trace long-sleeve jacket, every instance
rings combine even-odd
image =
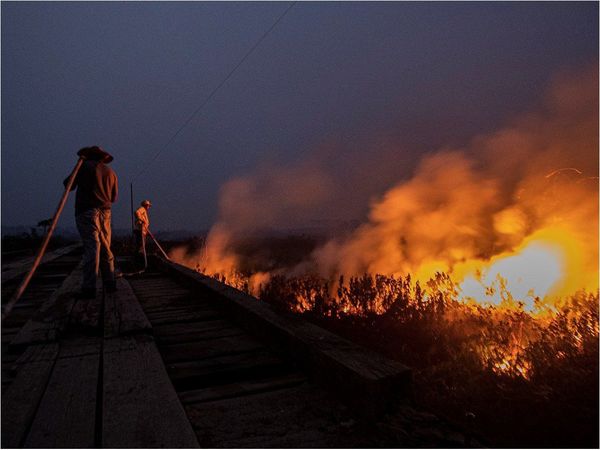
[[[144,233],[146,232],[149,226],[149,218],[147,213],[147,209],[143,206],[140,206],[135,212],[135,220],[136,228]]]
[[[110,209],[112,204],[117,200],[118,194],[118,180],[116,174],[110,167],[99,161],[87,160],[82,165],[76,177],[71,190],[77,188],[75,204],[75,214],[77,215],[87,210],[96,208],[105,209]],[[68,176],[63,183],[66,187],[68,180]]]

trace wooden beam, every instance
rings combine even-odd
[[[56,340],[60,332],[66,327],[75,302],[74,296],[80,289],[83,277],[82,268],[82,264],[79,264],[63,282],[61,286],[49,297],[31,319],[30,318],[9,345],[12,347],[22,347],[30,345],[34,343],[51,342]]]
[[[205,388],[182,392],[179,396],[181,400],[184,404],[191,404],[219,400],[236,397],[242,397],[248,395],[278,390],[284,388],[296,386],[306,382],[306,376],[297,373],[293,373],[275,377],[246,380],[229,384],[213,386]]]
[[[7,282],[27,273],[34,261],[35,257],[31,256],[5,265],[2,268],[1,278],[3,283]],[[81,243],[77,243],[68,246],[62,247],[51,252],[46,253],[42,259],[41,264],[43,264],[52,261],[81,247]]]
[[[197,286],[200,292],[213,292],[219,296],[202,295],[202,298],[214,298],[215,304],[223,308],[243,327],[252,333],[270,342],[277,342],[283,355],[293,355],[294,362],[301,364],[312,379],[328,387],[343,400],[367,417],[375,417],[394,405],[398,400],[407,397],[411,381],[411,370],[402,364],[384,357],[357,345],[326,330],[296,317],[281,314],[272,309],[270,305],[236,289],[181,265],[153,257],[152,262],[161,268]]]
[[[240,353],[263,349],[264,345],[247,335],[243,336],[239,336],[221,337],[200,341],[179,344],[165,345],[161,347],[161,351],[166,364],[178,361],[194,360],[210,358],[217,356]]]
[[[44,393],[58,353],[58,343],[30,346],[17,361],[16,376],[14,380],[2,396],[2,425],[1,442],[2,448],[12,448],[21,447],[37,410],[41,399]]]
[[[221,384],[225,382],[231,382],[246,378],[250,375],[255,376],[266,376],[278,373],[285,373],[290,371],[289,364],[285,361],[269,352],[260,350],[242,353],[217,356],[209,359],[178,362],[167,364],[167,370],[174,384],[179,387],[191,385],[195,387],[200,385]]]
[[[113,293],[104,292],[104,334],[105,338],[109,338],[122,335],[138,333],[152,333],[152,327],[130,285],[124,278],[117,278],[117,291]]]
[[[102,423],[102,447],[113,448],[193,448],[200,447],[183,408],[169,379],[157,348],[152,337],[141,334],[131,336],[106,339],[104,349]]]
[[[70,341],[68,346],[62,348],[53,370],[46,389],[24,444],[25,448],[92,448],[95,444],[96,403],[100,358],[100,338],[96,338],[96,342],[85,339]]]

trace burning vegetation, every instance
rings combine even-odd
[[[598,385],[598,80],[595,68],[557,79],[537,112],[523,115],[508,127],[474,139],[465,149],[446,149],[426,155],[408,178],[401,180],[370,203],[366,222],[350,231],[321,241],[311,241],[304,254],[277,258],[242,251],[244,237],[261,228],[292,224],[331,201],[332,176],[313,164],[284,169],[271,177],[265,173],[234,180],[222,188],[221,219],[211,230],[202,251],[190,254],[184,249],[175,249],[170,257],[287,310],[302,313],[323,324],[417,368],[422,396],[431,407],[462,417],[477,393],[483,398],[490,394],[479,385],[467,393],[459,380],[495,385],[495,393],[509,396],[529,385],[526,403],[532,410],[555,401],[572,414],[566,421],[578,421],[585,435],[569,441],[568,446],[597,445]],[[557,431],[550,431],[532,444],[556,445]],[[493,414],[482,405],[480,426],[493,419]],[[526,445],[526,441],[503,440],[500,445]],[[521,421],[538,427],[536,418]],[[548,415],[548,411],[538,414],[539,421]]]

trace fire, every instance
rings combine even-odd
[[[268,261],[241,251],[239,244],[256,230],[301,228],[326,212],[328,217],[343,216],[355,201],[335,189],[346,181],[346,171],[336,177],[337,160],[311,160],[297,167],[275,167],[235,179],[222,186],[219,219],[209,233],[205,248],[199,255],[172,254],[172,258],[257,295],[268,285],[275,297],[285,293],[284,302],[297,311],[335,310],[335,314],[383,314],[398,299],[417,315],[440,299],[455,306],[457,317],[469,310],[486,317],[497,344],[486,342],[476,351],[486,366],[497,372],[511,371],[525,377],[530,369],[523,350],[541,337],[538,332],[523,333],[502,327],[506,317],[539,321],[532,329],[563,315],[562,308],[571,301],[577,303],[578,296],[598,296],[598,124],[597,68],[551,88],[541,109],[521,116],[494,132],[477,136],[462,148],[445,148],[424,155],[409,173],[403,173],[385,190],[370,196],[368,213],[361,225],[343,231],[296,258]],[[369,169],[370,148],[359,154],[366,160],[350,161],[361,170],[359,180],[377,178],[377,172]],[[597,336],[597,324],[592,321],[585,333]],[[389,162],[392,166],[404,150],[400,145]],[[343,191],[361,193],[360,183]],[[569,339],[578,337],[579,330],[569,329]],[[453,320],[449,312],[443,320]]]
[[[465,276],[459,287],[463,298],[499,305],[513,299],[524,303],[527,310],[533,311],[535,298],[549,299],[573,293],[584,286],[580,274],[583,262],[582,257],[583,250],[581,245],[568,231],[558,228],[548,228],[532,234],[514,252],[506,252],[493,257],[488,264]]]

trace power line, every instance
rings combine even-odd
[[[193,119],[212,98],[244,62],[270,33],[297,2],[293,1],[279,17],[275,21],[268,30],[263,33],[263,34],[236,65],[227,75],[212,91],[199,106],[169,139],[165,145],[160,149],[157,152],[149,162],[133,178],[134,180],[147,170],[147,169],[158,157],[174,140],[180,133]]]

